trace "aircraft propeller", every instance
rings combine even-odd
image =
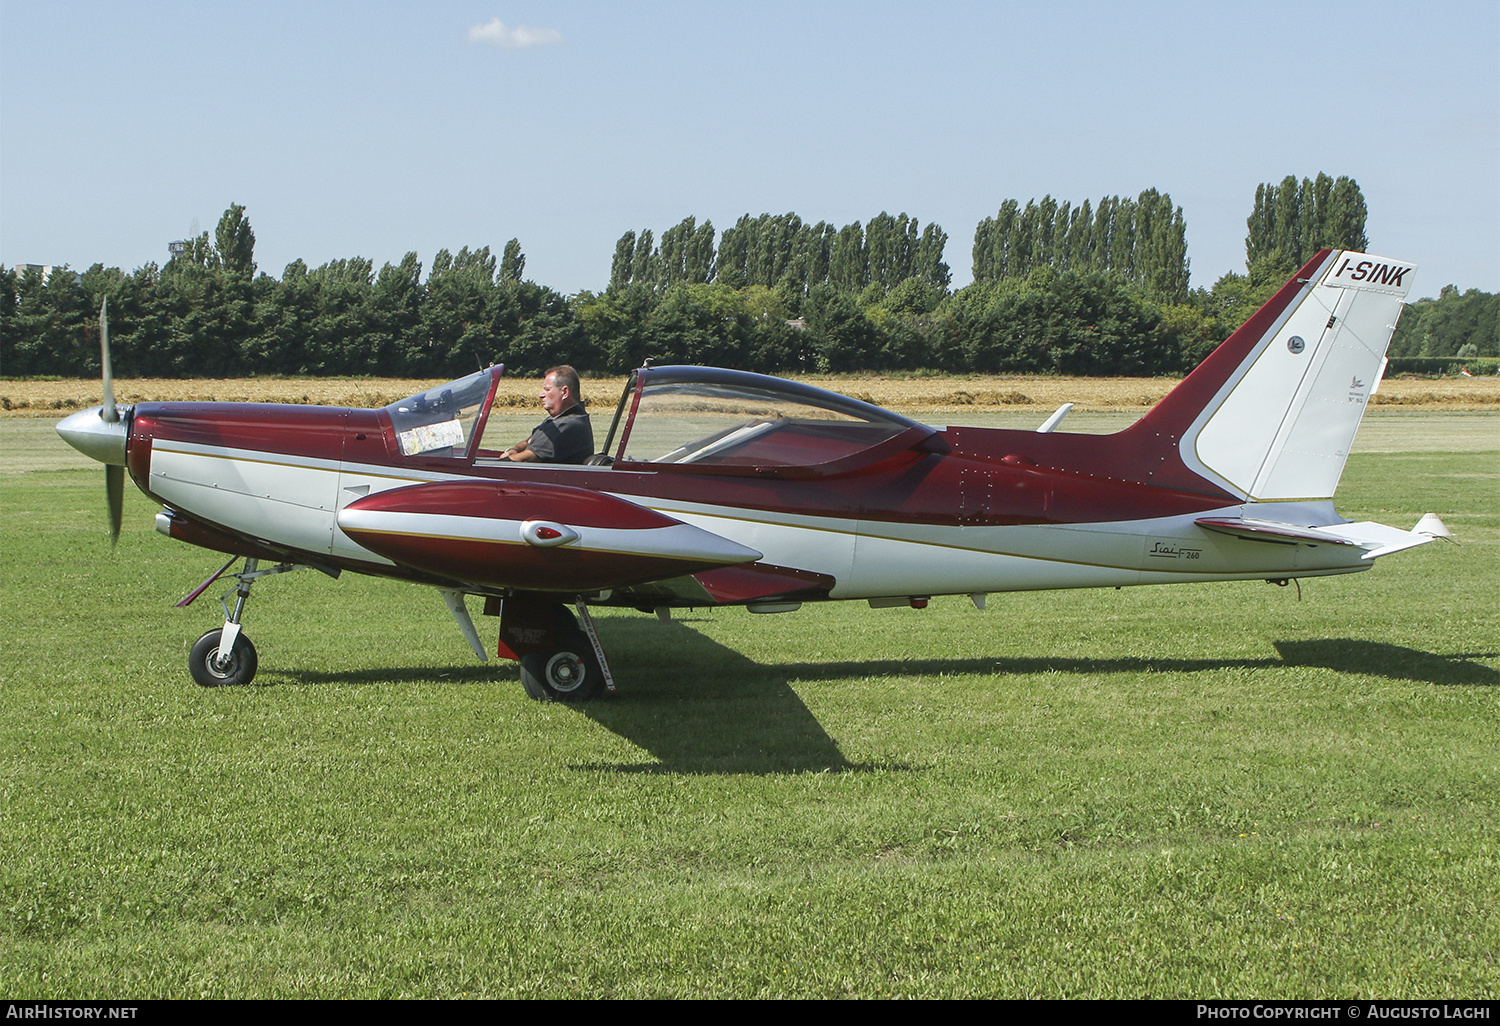
[[[57,432],[75,448],[94,459],[106,464],[106,496],[111,546],[117,545],[123,517],[124,483],[127,439],[129,426],[115,401],[108,335],[107,297],[101,305],[100,322],[103,404],[71,415],[58,424]]]
[[[115,401],[108,332],[107,295],[101,302],[100,325],[103,404],[100,411],[100,419],[107,424],[119,423],[120,418]],[[106,495],[112,548],[117,545],[123,519],[124,465],[106,464]]]

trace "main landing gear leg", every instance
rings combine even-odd
[[[581,599],[576,602],[578,617],[563,603],[549,596],[528,593],[506,597],[501,604],[500,655],[520,661],[522,683],[527,695],[536,700],[576,702],[587,701],[616,687],[585,603]]]
[[[605,690],[611,693],[615,692],[616,686],[601,643],[585,601],[581,597],[574,600],[578,618],[581,623],[601,669]]]
[[[257,579],[302,568],[297,564],[283,563],[264,570],[258,569],[258,560],[247,556],[243,571],[236,575],[237,585],[220,600],[225,614],[224,625],[201,636],[193,645],[189,658],[189,670],[197,684],[207,687],[248,684],[252,681],[258,668],[257,653],[248,636],[241,633],[242,618],[252,584]],[[179,606],[194,599],[215,578],[211,579]],[[230,594],[235,595],[234,609],[230,610],[226,602]]]

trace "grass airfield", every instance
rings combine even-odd
[[[0,433],[0,990],[15,997],[1500,997],[1500,976],[1500,416],[1374,410],[1339,489],[1342,514],[1408,527],[1430,509],[1460,538],[1383,558],[1371,572],[1284,588],[1248,583],[991,596],[985,613],[962,598],[936,598],[925,612],[840,602],[766,618],[737,609],[692,611],[665,625],[635,612],[597,616],[622,693],[580,708],[527,701],[512,663],[477,665],[435,593],[389,582],[300,572],[259,583],[246,612],[262,671],[247,689],[198,689],[185,671],[187,646],[221,621],[217,586],[185,611],[172,606],[221,561],[155,534],[150,500],[131,489],[118,552],[104,538],[102,471],[49,451],[49,421],[5,420]]]

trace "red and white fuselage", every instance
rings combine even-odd
[[[135,483],[169,509],[162,526],[176,537],[216,548],[497,594],[516,589],[589,594],[632,605],[764,601],[775,598],[894,599],[942,594],[1304,576],[1355,571],[1411,533],[1343,522],[1330,501],[1361,414],[1376,383],[1411,268],[1398,262],[1335,252],[1320,255],[1141,422],[1115,435],[925,427],[860,403],[762,376],[698,368],[646,368],[634,374],[611,433],[612,463],[595,466],[522,465],[489,458],[481,445],[484,409],[472,415],[466,432],[458,409],[439,411],[432,425],[404,425],[399,411],[242,404],[142,403],[130,418],[127,465]],[[657,426],[691,413],[699,395],[727,399],[705,419],[711,428],[742,418],[695,456],[639,448],[650,400],[659,393],[678,401],[651,412]],[[476,396],[490,380],[477,374],[468,387]]]
[[[498,366],[377,410],[246,404],[141,403],[113,428],[85,410],[58,427],[64,438],[107,463],[124,462],[137,486],[164,505],[158,529],[190,543],[259,559],[382,575],[488,597],[538,593],[637,607],[734,603],[770,611],[820,599],[866,599],[875,604],[918,603],[933,595],[1331,575],[1367,569],[1373,557],[1430,540],[1442,524],[1415,531],[1346,522],[1330,502],[1358,424],[1384,368],[1384,355],[1412,274],[1411,264],[1324,250],[1141,421],[1114,435],[927,426],[846,397],[765,376],[709,368],[649,367],[633,372],[595,465],[512,464],[482,444]]]

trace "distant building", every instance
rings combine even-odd
[[[45,284],[55,269],[55,265],[28,264],[18,265],[15,269],[19,275],[23,275],[28,271],[36,271],[40,273],[42,283]],[[81,282],[81,272],[65,271],[72,274],[75,285]]]

